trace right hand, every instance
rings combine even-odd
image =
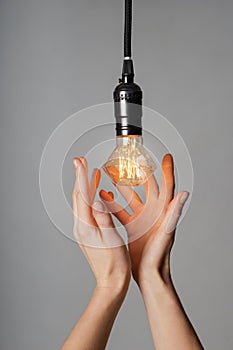
[[[134,213],[131,215],[115,201],[112,193],[101,190],[100,195],[108,208],[126,228],[128,236],[128,244],[132,268],[132,272],[135,280],[140,285],[145,281],[149,281],[152,275],[157,274],[165,283],[171,283],[170,268],[170,252],[174,241],[175,229],[183,208],[184,204],[188,197],[188,192],[182,191],[173,198],[174,185],[173,160],[171,155],[167,154],[163,159],[162,166],[162,184],[159,191],[157,182],[154,176],[151,176],[145,184],[146,200],[145,205],[136,192],[131,188],[127,186],[120,186],[116,185],[119,191],[127,201]]]

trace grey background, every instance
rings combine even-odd
[[[39,193],[38,178],[39,163],[44,145],[54,128],[68,116],[87,106],[111,100],[112,90],[121,71],[122,1],[104,0],[9,0],[0,2],[1,70],[1,134],[0,139],[1,161],[0,193],[1,201],[1,233],[0,256],[1,285],[0,290],[0,346],[1,350],[58,349],[83,310],[94,288],[94,279],[84,258],[75,244],[61,235],[51,223],[44,210]],[[232,144],[233,42],[233,2],[229,0],[190,0],[144,1],[134,0],[134,33],[133,48],[137,78],[144,90],[145,104],[167,117],[180,132],[188,146],[194,166],[195,184],[191,206],[179,229],[173,255],[173,273],[175,282],[184,305],[206,348],[229,350],[233,348],[232,328],[233,324],[232,237],[232,171],[233,153]],[[113,350],[126,349],[153,349],[143,304],[138,291],[132,282],[130,291],[113,330],[108,347]]]

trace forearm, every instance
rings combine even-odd
[[[99,289],[97,287],[89,304],[62,347],[61,350],[100,350],[105,349],[114,321],[124,299],[126,292],[124,291],[113,291],[106,288]]]
[[[157,350],[204,350],[183,308],[171,281],[169,283],[165,283],[160,277],[152,277],[150,280],[140,286],[146,309],[154,343]]]

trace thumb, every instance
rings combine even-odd
[[[105,205],[102,201],[98,201],[94,203],[92,207],[93,211],[93,215],[100,229],[111,228],[115,228],[112,218]]]
[[[164,230],[166,233],[170,233],[174,231],[176,228],[179,219],[182,213],[183,207],[189,196],[189,192],[185,191],[178,193],[174,198],[169,205],[167,212],[165,216],[163,226],[164,226]]]

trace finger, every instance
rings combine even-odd
[[[97,168],[96,167],[93,171],[92,176],[90,182],[90,199],[91,203],[93,203],[96,193],[97,188],[98,188],[101,176],[100,170]]]
[[[137,211],[142,208],[143,204],[143,203],[140,197],[139,196],[131,187],[127,186],[123,186],[115,182],[114,184],[119,191],[125,199],[130,207],[133,211]],[[112,175],[114,175],[115,178],[119,178],[119,172],[116,168],[112,167],[110,168]]]
[[[79,159],[83,165],[86,171],[87,175],[87,181],[88,179],[88,163],[85,157],[84,156],[80,156],[82,157],[79,157]],[[89,182],[88,180],[88,184],[89,186]]]
[[[105,199],[103,198],[105,200],[113,201],[114,200],[114,196],[113,192],[109,191],[107,192],[104,190],[102,190],[99,192],[103,191],[103,196],[105,196]]]
[[[74,186],[72,196],[72,202],[73,212],[76,218],[77,217],[78,217],[77,200],[78,184],[77,177],[76,177]],[[78,166],[78,159],[73,159],[73,162],[75,171],[75,173]]]
[[[92,209],[93,207],[93,215],[98,226],[100,230],[102,239],[101,242],[101,247],[113,247],[117,246],[126,245],[116,229],[110,213],[109,214],[105,205],[102,201],[98,201],[93,204]]]
[[[131,209],[135,212],[136,212],[142,208],[143,204],[142,200],[141,199],[137,193],[130,187],[128,186],[124,186],[116,184],[116,187],[123,197],[124,197],[128,204]]]
[[[75,185],[73,193],[73,197],[74,203],[76,203],[78,215],[80,220],[82,220],[87,223],[88,223],[92,222],[92,218],[90,205],[89,186],[88,181],[87,168],[83,163],[81,160],[76,158],[74,161],[74,163],[76,167],[76,178]]]
[[[114,200],[114,196],[113,192],[109,191],[107,192],[108,194],[112,199],[113,200]]]
[[[114,167],[110,165],[104,168],[106,174],[111,178],[114,183],[116,182],[116,184],[118,179],[119,181],[119,171]]]
[[[125,209],[114,200],[114,196],[112,192],[110,192],[110,194],[104,190],[101,190],[99,193],[101,198],[104,202],[108,210],[124,225],[128,223],[130,219],[131,216],[130,215]]]
[[[146,200],[150,200],[148,199],[153,198],[157,199],[159,195],[159,190],[157,181],[153,173],[150,177],[149,175],[149,177],[144,185],[145,188]]]
[[[86,158],[83,156],[79,157],[80,160],[87,169],[88,171],[88,164]]]
[[[176,228],[179,219],[182,213],[182,210],[186,201],[187,201],[189,194],[187,191],[183,191],[176,195],[175,197],[170,204],[164,218],[163,225],[162,223],[165,232],[168,233],[174,232]]]
[[[94,203],[92,207],[93,211],[93,216],[94,216],[97,223],[100,228],[115,228],[112,218],[110,214],[102,201],[98,201]]]
[[[172,154],[166,154],[163,159],[162,164],[162,181],[159,198],[161,199],[165,206],[166,207],[172,199],[174,194],[174,184],[175,186],[174,177],[174,168],[173,159],[171,155]]]

